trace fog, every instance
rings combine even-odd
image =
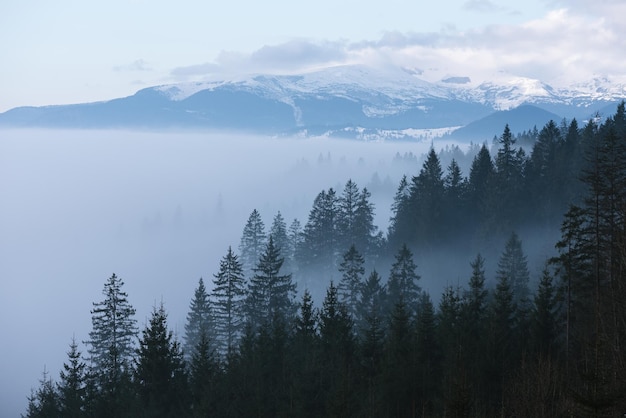
[[[162,300],[169,313],[169,323],[179,337],[183,336],[185,316],[199,277],[203,277],[209,286],[229,245],[238,250],[240,235],[251,211],[258,208],[268,230],[278,209],[289,224],[296,217],[304,226],[316,194],[333,186],[340,192],[349,178],[372,191],[372,201],[376,206],[376,225],[386,233],[391,201],[401,174],[418,174],[421,163],[392,163],[395,155],[411,152],[418,156],[427,151],[431,143],[385,142],[362,142],[321,138],[281,138],[249,137],[225,133],[167,133],[112,131],[4,130],[0,132],[0,328],[3,344],[0,359],[0,404],[3,417],[24,414],[30,389],[36,388],[45,368],[56,381],[73,336],[80,342],[86,340],[91,329],[91,303],[102,300],[102,287],[113,272],[122,278],[131,303],[135,306],[140,329],[144,326],[153,306]]]

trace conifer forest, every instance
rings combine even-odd
[[[91,305],[91,333],[68,338],[67,358],[57,376],[44,371],[39,382],[34,382],[23,417],[619,417],[626,413],[626,115],[624,101],[610,117],[548,124],[516,135],[506,125],[492,146],[477,147],[467,174],[455,159],[445,166],[434,148],[397,185],[388,229],[382,232],[375,224],[371,191],[349,179],[340,179],[344,189],[329,188],[318,192],[306,220],[287,220],[278,211],[266,226],[260,210],[253,210],[244,226],[239,245],[224,245],[224,254],[213,276],[199,279],[191,295],[184,329],[175,334],[168,322],[167,299],[155,305],[146,326],[139,326],[125,283],[133,277],[103,276],[102,298]],[[521,238],[527,230],[554,231],[553,257],[541,261],[539,269],[529,268],[528,244]],[[427,277],[438,270],[432,265],[456,263],[461,253],[466,268],[453,277]],[[437,295],[423,283],[447,283]]]

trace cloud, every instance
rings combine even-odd
[[[541,18],[514,25],[493,25],[465,31],[446,29],[439,32],[422,33],[418,32],[409,33],[393,31],[384,33],[380,39],[350,43],[345,41],[321,42],[299,39],[276,45],[269,45],[247,54],[229,51],[222,52],[213,63],[175,69],[170,73],[174,77],[220,73],[293,73],[342,64],[361,64],[373,66],[397,66],[422,70],[422,77],[431,82],[450,77],[469,77],[474,82],[490,80],[503,74],[539,79],[556,86],[585,81],[600,76],[618,77],[626,81],[626,63],[617,52],[626,50],[626,27],[620,19],[626,13],[614,14],[626,7],[618,2],[606,0],[599,5],[614,13],[592,14],[566,8],[552,10]],[[468,0],[467,7],[484,8],[496,6],[488,0]],[[578,4],[581,0],[562,0],[558,3]]]
[[[117,66],[113,67],[113,71],[119,72],[130,71],[153,71],[153,69],[145,60],[141,59],[137,59],[131,63],[126,65]]]

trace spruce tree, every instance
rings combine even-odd
[[[215,415],[218,407],[217,403],[217,382],[219,371],[219,365],[210,347],[206,334],[202,334],[189,363],[189,391],[191,399],[191,412],[193,417],[203,417]]]
[[[388,308],[390,312],[396,305],[402,301],[412,317],[414,318],[417,312],[419,299],[421,290],[418,284],[420,277],[416,272],[417,267],[413,259],[413,254],[404,243],[395,256],[395,261],[391,268],[387,286],[389,297]]]
[[[365,331],[371,326],[376,317],[381,324],[384,317],[384,307],[386,304],[386,290],[381,283],[380,275],[374,269],[360,287],[360,296],[357,305],[355,320],[356,330],[358,334],[362,336]]]
[[[336,222],[340,248],[348,248],[352,245],[357,245],[361,252],[365,251],[365,247],[359,246],[363,244],[361,238],[357,234],[356,225],[357,227],[357,208],[360,192],[356,183],[349,179],[346,184],[342,193],[337,200],[338,215]]]
[[[89,334],[88,346],[89,360],[89,386],[93,388],[92,393],[96,398],[89,401],[93,404],[93,409],[98,416],[108,414],[123,416],[129,413],[126,403],[130,394],[130,383],[137,331],[134,309],[127,299],[128,295],[122,291],[124,282],[114,274],[106,282],[103,289],[104,301],[93,303],[92,316],[92,330]]]
[[[411,228],[410,204],[411,190],[405,174],[401,179],[396,192],[391,208],[392,215],[391,215],[387,234],[389,247],[392,250],[399,249],[401,245],[411,242],[412,239]]]
[[[281,268],[284,260],[281,256],[278,248],[274,246],[273,239],[270,235],[269,241],[257,264],[254,275],[249,283],[246,303],[248,315],[248,320],[256,329],[263,324],[270,323],[276,316],[286,320],[292,317],[295,306],[294,302],[296,285],[292,282],[292,274],[281,274]]]
[[[28,398],[28,402],[26,415],[23,415],[24,418],[53,418],[61,416],[60,414],[59,395],[55,389],[54,383],[44,367],[42,378],[39,382],[40,385],[37,390],[31,390],[31,394]]]
[[[68,357],[68,363],[63,363],[63,369],[60,373],[60,381],[57,385],[59,397],[59,408],[61,416],[69,418],[76,418],[85,416],[86,377],[86,365],[81,358],[81,354],[78,350],[78,345],[73,337],[70,347],[70,351],[67,353]]]
[[[214,275],[212,296],[214,305],[214,314],[216,329],[216,339],[220,352],[231,355],[236,347],[239,339],[243,331],[243,327],[245,322],[245,311],[246,285],[242,266],[238,259],[237,255],[233,253],[232,248],[229,246],[227,253],[220,261],[220,267],[218,273]]]
[[[167,315],[162,303],[159,308],[154,307],[149,323],[142,333],[137,352],[135,379],[140,410],[147,416],[154,417],[166,417],[183,416],[187,414],[188,408],[187,398],[188,394],[187,377],[181,347],[167,327]]]
[[[200,278],[197,287],[194,292],[194,296],[190,304],[189,311],[187,315],[185,327],[185,343],[184,347],[185,355],[190,359],[203,335],[206,335],[207,340],[214,344],[215,336],[215,322],[213,317],[213,313],[209,297],[202,278]],[[214,345],[211,349],[215,349]]]
[[[297,256],[299,266],[305,269],[307,274],[312,275],[332,278],[336,268],[336,257],[338,250],[339,239],[337,225],[338,210],[337,207],[337,199],[335,191],[332,188],[327,191],[323,191],[318,194],[315,199],[303,232],[303,241]]]
[[[340,265],[339,270],[342,274],[338,287],[339,301],[345,305],[352,318],[355,319],[357,314],[357,306],[363,284],[363,276],[365,272],[364,266],[364,259],[354,245],[351,245],[349,250],[343,256],[343,260]]]
[[[532,347],[536,353],[546,356],[550,355],[554,356],[558,352],[557,347],[557,329],[558,325],[557,316],[557,303],[552,275],[546,268],[543,271],[537,292],[535,296],[531,314],[530,337],[530,342]]]
[[[266,244],[267,237],[265,231],[265,226],[258,211],[255,208],[249,216],[243,231],[239,248],[240,258],[246,275],[250,276],[257,263]]]
[[[517,234],[513,232],[507,241],[503,252],[498,263],[497,277],[506,276],[513,295],[513,303],[521,310],[527,313],[530,306],[528,282],[529,282],[529,274],[527,264],[527,260],[522,248],[522,244]]]

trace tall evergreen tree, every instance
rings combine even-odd
[[[59,395],[55,389],[53,381],[46,370],[44,369],[42,378],[39,382],[40,385],[37,390],[31,390],[31,394],[28,398],[28,402],[26,415],[23,415],[24,418],[52,418],[60,416]]]
[[[280,211],[279,210],[275,216],[274,216],[270,230],[270,234],[274,241],[274,245],[282,251],[280,252],[286,254],[290,252],[288,239],[287,226],[285,221]]]
[[[356,372],[356,343],[353,332],[353,322],[344,305],[339,302],[337,289],[331,281],[324,300],[320,314],[320,325],[321,363],[324,367],[321,371],[321,387],[324,388],[323,399],[325,411],[323,415],[328,416],[352,416],[357,411],[356,404],[355,384]]]
[[[243,331],[243,327],[245,320],[245,306],[246,290],[242,264],[239,262],[238,257],[229,245],[227,253],[220,261],[219,272],[214,275],[212,296],[214,303],[214,314],[216,329],[216,339],[220,353],[232,354]]]
[[[390,219],[387,237],[390,249],[394,251],[404,244],[412,242],[409,225],[411,221],[410,210],[410,204],[411,190],[405,174],[401,179],[396,192],[391,208],[392,215]]]
[[[210,347],[206,334],[202,334],[189,363],[189,389],[191,401],[191,415],[194,417],[204,417],[213,415],[217,413],[218,403],[217,398],[218,396],[217,383],[219,371],[219,365]]]
[[[337,203],[337,199],[335,191],[332,188],[327,191],[323,191],[318,194],[315,199],[303,232],[304,239],[297,257],[299,266],[303,267],[310,274],[314,271],[316,276],[328,277],[332,278],[336,268],[336,257],[338,250],[338,244],[339,240],[336,223],[338,214]]]
[[[411,199],[410,204],[415,234],[414,243],[417,244],[418,248],[431,249],[437,244],[441,242],[441,216],[444,200],[444,186],[443,173],[439,159],[434,149],[432,146],[418,176],[412,178],[411,191]]]
[[[362,245],[362,239],[357,233],[357,208],[360,192],[356,183],[349,179],[346,183],[343,191],[337,200],[337,208],[338,210],[336,224],[339,241],[338,245],[342,248],[348,248],[354,244],[362,252],[366,250]]]
[[[89,377],[93,381],[89,384],[94,387],[97,399],[92,400],[94,411],[99,416],[109,414],[120,416],[128,415],[127,399],[130,394],[130,383],[137,331],[134,309],[128,300],[128,294],[122,290],[124,282],[114,274],[106,282],[103,289],[104,301],[93,303],[92,316],[92,330],[89,334],[88,349],[90,366]]]
[[[255,208],[250,215],[243,230],[239,248],[241,262],[243,266],[246,276],[251,276],[261,254],[265,247],[267,238],[265,231],[265,227],[260,214]]]
[[[377,228],[374,224],[374,217],[375,211],[374,204],[370,202],[371,193],[364,187],[358,197],[355,215],[354,235],[356,236],[355,243],[358,248],[362,248],[362,252],[367,255],[369,259],[375,259],[382,245],[383,238],[381,233],[377,233]]]
[[[85,416],[86,376],[86,364],[82,361],[80,351],[78,351],[78,345],[73,337],[70,347],[70,351],[67,353],[68,357],[68,363],[63,363],[63,369],[60,373],[60,381],[57,386],[59,397],[59,410],[61,416],[69,418],[76,418]]]
[[[557,315],[557,303],[552,276],[548,270],[544,268],[537,292],[534,298],[534,302],[531,314],[530,335],[530,343],[533,349],[539,354],[546,356],[550,355],[554,356],[558,352],[557,348],[557,328],[558,324]]]
[[[188,393],[187,378],[182,351],[178,342],[174,339],[173,334],[167,327],[167,315],[162,303],[159,308],[154,308],[148,325],[142,332],[137,353],[135,377],[135,382],[139,399],[139,408],[145,416],[156,417],[174,417],[183,416],[188,413],[188,404],[187,399]]]
[[[353,319],[356,319],[358,302],[363,284],[363,277],[365,272],[364,265],[364,260],[354,244],[350,246],[350,249],[343,255],[343,259],[338,270],[343,274],[338,286],[339,301],[347,308],[348,312]]]
[[[506,276],[513,295],[513,303],[520,309],[528,311],[530,305],[528,284],[529,282],[529,274],[527,264],[527,260],[522,248],[522,244],[517,234],[513,232],[507,241],[503,252],[498,263],[497,277]]]
[[[386,289],[381,283],[380,275],[374,269],[360,287],[360,296],[356,308],[355,324],[357,333],[362,336],[365,331],[370,328],[375,321],[381,322],[386,315],[384,315],[384,307],[386,304]]]
[[[255,269],[255,273],[249,283],[247,301],[248,319],[255,328],[271,322],[277,317],[286,320],[293,316],[295,305],[294,300],[296,287],[292,280],[291,274],[280,274],[283,261],[278,248],[274,246],[273,239],[270,235],[269,241]]]
[[[200,278],[197,287],[194,292],[194,296],[191,302],[185,326],[185,341],[184,350],[188,359],[190,359],[204,334],[207,340],[214,344],[215,336],[215,322],[213,317],[213,313],[209,297],[202,278]],[[214,345],[211,349],[215,349]]]
[[[416,272],[417,267],[413,259],[413,254],[404,243],[395,256],[395,261],[391,268],[387,286],[389,295],[388,302],[388,307],[390,311],[394,308],[396,304],[403,302],[410,315],[414,318],[417,312],[419,299],[421,290],[418,284],[420,277]]]

